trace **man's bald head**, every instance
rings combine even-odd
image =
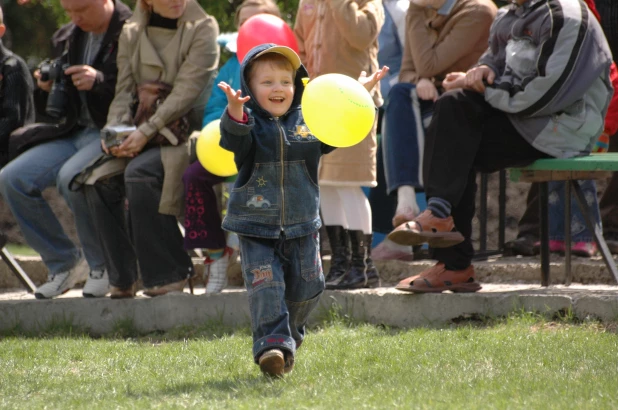
[[[114,4],[113,0],[60,0],[61,5],[73,23],[86,32],[91,32],[101,34],[106,32],[112,17],[114,9]]]

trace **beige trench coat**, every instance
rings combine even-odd
[[[188,0],[187,8],[178,22],[178,29],[174,31],[147,26],[149,13],[137,6],[133,17],[125,23],[120,39],[117,63],[119,69],[115,97],[110,107],[106,126],[125,124],[131,124],[131,107],[137,85],[145,81],[158,79],[173,85],[173,90],[151,118],[138,128],[150,139],[168,123],[190,111],[193,129],[200,129],[203,112],[218,65],[219,55],[219,48],[216,41],[218,34],[218,25],[215,19],[207,14],[195,0]],[[165,146],[161,148],[161,158],[165,173],[161,200],[159,206],[159,213],[180,216],[183,209],[183,189],[182,176],[189,163],[189,155],[186,145],[180,146]],[[96,169],[87,183],[92,183],[94,180],[122,172],[129,160],[117,159],[107,163]]]
[[[341,73],[357,79],[363,70],[370,74],[378,70],[377,54],[378,50],[377,38],[384,21],[383,6],[381,0],[301,0],[296,18],[295,29],[299,45],[299,54],[311,78],[328,73]],[[376,186],[376,128],[374,123],[373,131],[360,143],[351,147],[338,149],[322,157],[319,173],[319,184],[324,185],[333,185]],[[378,85],[372,93],[376,105],[381,105],[382,101]]]

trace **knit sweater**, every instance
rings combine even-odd
[[[0,39],[0,152],[0,166],[5,165],[8,160],[8,146],[10,133],[21,126],[34,122],[35,114],[33,96],[33,91],[34,87],[32,77],[24,60],[4,47]]]

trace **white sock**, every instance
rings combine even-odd
[[[416,201],[416,195],[414,187],[405,185],[399,187],[397,191],[397,196],[398,200],[396,213],[400,214],[413,212],[411,213],[417,214],[421,212]]]

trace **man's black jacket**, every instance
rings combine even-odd
[[[118,40],[125,21],[131,17],[132,13],[131,9],[119,0],[114,0],[114,12],[100,48],[91,66],[98,71],[98,76],[92,89],[86,93],[88,110],[93,121],[100,129],[105,125],[109,107],[114,97],[117,74],[116,60],[118,49]],[[58,30],[52,38],[55,53],[55,57],[59,57],[66,51],[69,65],[77,65],[80,53],[79,46],[81,38],[85,33],[73,23],[69,23]],[[67,81],[70,105],[67,117],[68,124],[76,124],[79,115],[81,102],[78,91],[70,81]],[[35,103],[38,111],[44,115],[48,93],[38,88],[35,93]]]
[[[33,98],[33,82],[32,77],[25,62],[21,58],[5,48],[0,39],[0,166],[4,165],[8,160],[8,149],[10,133],[16,129],[30,123],[34,122],[35,118]]]

